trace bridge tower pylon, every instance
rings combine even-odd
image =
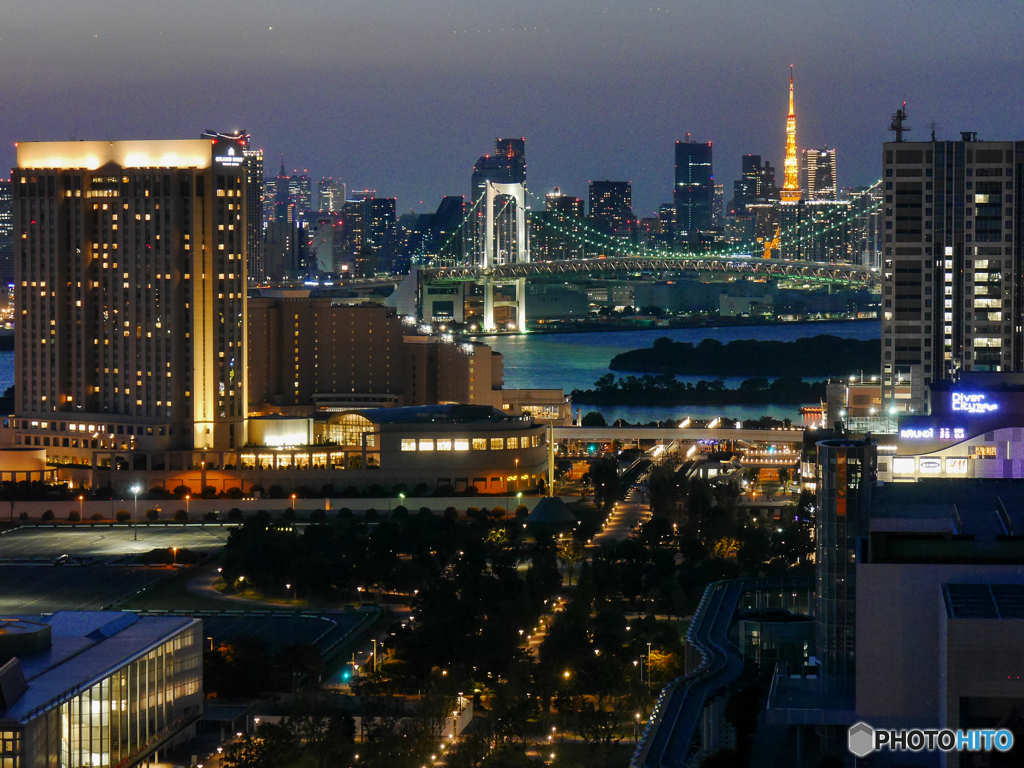
[[[494,310],[496,306],[515,306],[517,314],[516,330],[524,330],[526,326],[526,278],[496,281],[489,273],[496,264],[496,219],[507,206],[503,205],[500,210],[496,210],[496,199],[499,195],[511,198],[514,205],[515,234],[514,239],[514,253],[506,248],[502,263],[530,263],[526,224],[526,189],[523,183],[499,183],[487,181],[485,191],[484,210],[485,220],[484,247],[481,254],[484,276],[481,282],[484,294],[484,308],[483,331],[495,331]],[[494,286],[514,284],[516,289],[516,298],[514,302],[504,301],[495,302]]]

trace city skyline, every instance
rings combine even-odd
[[[972,13],[972,24],[961,28],[954,12],[919,19],[912,8],[867,9],[850,3],[823,15],[790,3],[783,13],[761,14],[741,6],[650,9],[628,6],[584,16],[562,5],[547,8],[531,3],[503,9],[487,4],[450,4],[436,14],[429,6],[401,13],[390,4],[354,9],[310,1],[294,14],[256,4],[224,25],[224,15],[194,4],[113,15],[114,5],[97,0],[55,16],[27,8],[11,8],[0,51],[11,108],[0,118],[3,164],[12,166],[14,141],[148,137],[189,139],[207,126],[248,129],[269,159],[284,154],[289,166],[397,197],[400,211],[433,209],[445,194],[468,194],[472,164],[497,136],[525,136],[530,143],[531,189],[542,197],[554,187],[582,198],[591,179],[631,180],[638,214],[651,215],[672,193],[672,145],[686,134],[715,144],[716,180],[729,186],[738,177],[742,154],[759,154],[781,169],[785,144],[786,69],[795,64],[799,148],[832,145],[843,155],[843,186],[871,183],[878,178],[877,144],[886,139],[887,115],[906,98],[916,139],[925,137],[934,118],[939,138],[954,138],[964,129],[988,139],[1008,135],[1020,117],[1020,106],[990,113],[977,108],[1020,86],[1021,74],[991,54],[981,63],[972,52],[1009,50],[1012,10],[980,5]],[[890,29],[902,30],[898,50],[887,42]],[[786,46],[748,45],[757,40],[787,39]],[[800,17],[802,33],[794,37],[788,20]],[[836,16],[841,15],[853,33],[835,29]],[[256,83],[260,97],[254,100],[244,84]],[[48,61],[39,57],[45,49],[59,53]]]

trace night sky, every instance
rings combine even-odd
[[[781,186],[789,64],[795,64],[799,147],[836,146],[839,182],[844,187],[877,180],[889,114],[907,99],[913,138],[926,139],[934,119],[939,138],[957,138],[960,130],[975,130],[982,139],[1024,138],[1024,67],[1020,66],[1024,3],[1007,1],[799,2],[795,0],[698,0],[694,2],[586,2],[523,0],[234,0],[76,0],[72,2],[8,0],[0,11],[0,167],[11,167],[17,140],[196,138],[203,129],[247,128],[264,151],[271,176],[284,152],[288,169],[306,169],[313,178],[331,174],[354,189],[369,188],[398,199],[399,210],[433,210],[443,194],[468,194],[472,164],[501,135],[527,138],[528,185],[541,196],[553,186],[585,198],[590,178],[632,179],[636,213],[648,216],[672,196],[673,142],[689,131],[694,139],[714,142],[716,180],[725,183],[728,200],[742,153],[760,153],[776,165]]]

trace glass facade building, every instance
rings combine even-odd
[[[24,693],[0,712],[0,768],[94,768],[104,766],[131,766],[173,741],[201,717],[202,709],[202,623],[190,618],[140,618],[132,614],[62,612],[46,618],[53,628],[53,646],[45,652],[20,659],[26,681]]]

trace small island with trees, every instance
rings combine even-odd
[[[658,338],[651,347],[620,353],[612,359],[609,368],[614,371],[680,375],[796,377],[851,375],[859,371],[876,372],[879,366],[881,347],[880,339],[860,340],[827,335],[818,335],[791,341],[748,339],[731,341],[725,344],[715,339],[705,339],[698,344],[672,341],[669,337]]]

